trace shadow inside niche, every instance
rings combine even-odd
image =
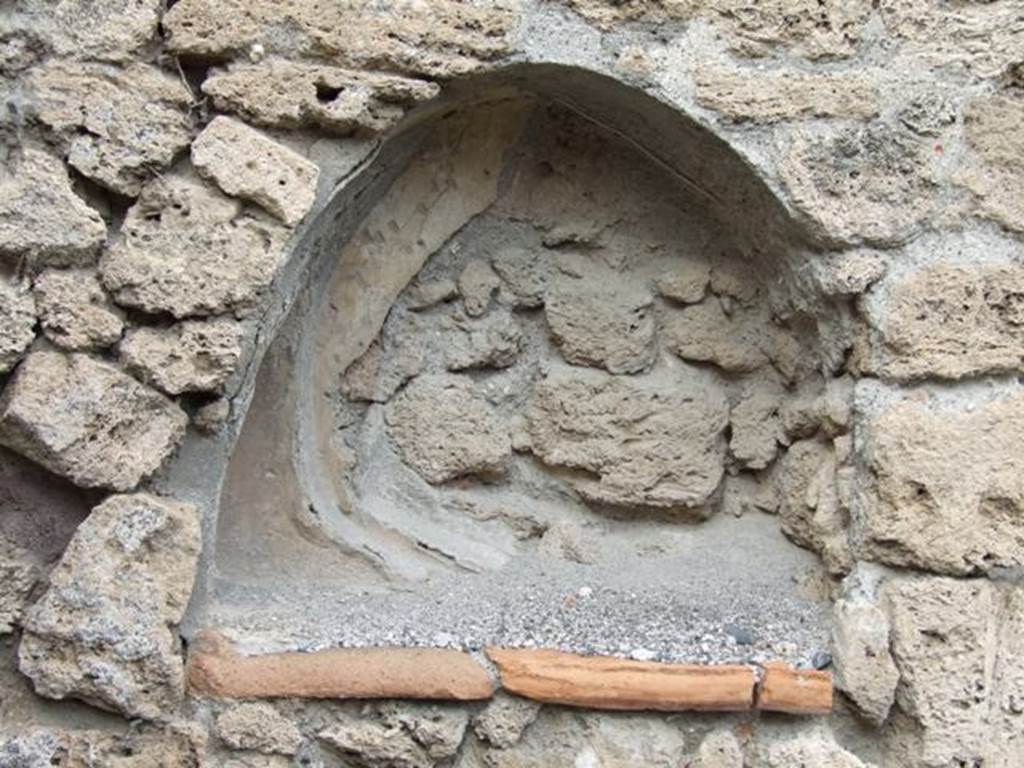
[[[783,410],[822,386],[810,323],[779,323],[772,308],[784,299],[787,232],[773,198],[726,146],[689,122],[664,140],[676,157],[652,151],[626,128],[645,123],[631,110],[618,129],[605,121],[615,102],[607,96],[590,111],[573,102],[590,84],[560,96],[505,90],[420,120],[407,159],[380,173],[385,181],[353,234],[330,229],[347,204],[344,189],[321,216],[312,279],[264,359],[251,405],[227,472],[220,508],[211,582],[193,625],[218,625],[262,648],[328,645],[531,645],[699,662],[785,660],[804,663],[828,643],[818,558],[786,540],[773,513],[795,489],[787,477]]]

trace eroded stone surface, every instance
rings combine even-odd
[[[832,650],[836,672],[836,686],[852,700],[857,709],[878,726],[886,720],[894,701],[899,674],[890,651],[890,628],[888,616],[875,602],[863,595],[853,594],[836,601],[833,611]]]
[[[409,337],[398,336],[389,340],[385,349],[375,340],[366,351],[350,365],[343,376],[341,390],[349,400],[369,402],[387,402],[404,383],[421,372],[425,362],[423,352]]]
[[[113,367],[85,355],[40,351],[29,354],[0,398],[0,442],[81,486],[129,490],[158,468],[181,440],[188,418],[174,403]]]
[[[216,721],[216,730],[219,738],[234,749],[254,750],[263,753],[275,753],[292,755],[297,752],[303,737],[295,723],[281,714],[270,704],[253,702],[240,704],[230,708],[220,714]]]
[[[111,303],[94,270],[74,269],[70,270],[47,270],[34,279],[33,291],[38,307],[42,328],[47,338],[55,344],[66,349],[81,350],[109,347],[120,339],[124,325],[123,313]]]
[[[300,221],[312,205],[315,196],[319,170],[317,166],[297,153],[233,118],[218,116],[208,125],[192,144],[191,155],[193,164],[200,174],[215,181],[220,188],[229,195],[253,201],[287,224],[294,225]]]
[[[418,377],[388,406],[387,417],[388,426],[406,462],[430,483],[442,483],[467,474],[493,474],[503,472],[511,455],[511,443],[507,429],[479,391],[474,388],[470,379],[462,376],[433,376]]]
[[[862,129],[849,129],[834,135],[822,135],[809,131],[795,132],[779,169],[794,206],[821,241],[833,243],[873,243],[889,245],[906,241],[916,233],[930,210],[932,189],[924,146],[917,137],[889,128],[870,127]]]
[[[431,760],[442,761],[455,755],[461,745],[469,723],[469,718],[466,712],[456,707],[444,704],[398,703],[381,707],[382,722],[386,725],[400,724],[426,751]]]
[[[169,35],[167,45],[173,52],[205,59],[228,59],[255,46],[267,52],[294,56],[308,54],[342,66],[370,67],[441,78],[470,74],[503,55],[508,47],[507,37],[515,20],[516,0],[478,5],[452,0],[439,0],[426,6],[410,4],[384,7],[362,4],[322,5],[310,1],[283,6],[271,0],[252,2],[245,0],[211,3],[206,0],[181,0],[165,16],[162,22]]]
[[[658,294],[668,299],[684,304],[699,303],[704,297],[711,278],[711,265],[705,261],[696,259],[681,259],[670,270],[658,276],[655,281],[655,286]]]
[[[242,326],[231,318],[216,318],[209,320],[187,320],[165,328],[139,328],[131,330],[119,346],[120,356],[126,367],[148,383],[171,395],[176,395],[188,392],[219,392],[236,368],[241,356]]]
[[[473,721],[474,731],[478,737],[499,748],[510,748],[519,741],[523,733],[536,718],[541,706],[538,702],[512,696],[499,692],[485,709],[476,716]]]
[[[120,236],[103,257],[100,267],[103,283],[119,304],[155,314],[168,313],[177,318],[250,310],[274,277],[285,233],[278,225],[243,212],[241,204],[190,174],[176,173],[146,185],[138,201],[130,208]]]
[[[459,371],[474,368],[504,368],[513,364],[518,356],[522,340],[522,334],[513,316],[505,311],[491,313],[480,320],[455,318],[453,322],[453,330],[449,335],[445,361],[448,370]]]
[[[955,379],[977,374],[1020,370],[1024,364],[1024,269],[1014,264],[947,264],[928,267],[891,286],[884,306],[873,314],[883,347],[878,353],[878,372],[895,378],[912,379],[932,376]]]
[[[779,414],[784,396],[782,387],[770,381],[764,384],[746,387],[730,412],[731,435],[730,452],[741,465],[753,469],[766,468],[774,459],[778,451],[780,441],[783,437],[781,420]]]
[[[702,741],[699,748],[694,768],[744,768],[744,758],[741,746],[735,735],[728,731],[720,730],[708,734]]]
[[[719,300],[713,297],[701,303],[670,310],[665,317],[662,338],[666,347],[683,359],[712,363],[727,371],[738,372],[751,372],[767,364],[772,343],[764,324],[764,318],[742,310],[731,316],[726,314]]]
[[[551,260],[545,252],[519,247],[504,248],[493,258],[491,263],[493,268],[502,280],[501,298],[514,307],[529,309],[543,306],[545,294],[551,278]]]
[[[10,634],[19,623],[31,591],[42,574],[31,554],[0,534],[0,636]]]
[[[156,36],[161,8],[161,0],[61,0],[41,6],[31,0],[19,0],[14,5],[14,27],[29,30],[39,35],[48,47],[62,57],[123,61],[133,56]]]
[[[991,651],[991,625],[997,610],[996,596],[991,585],[983,581],[933,577],[900,579],[886,585],[883,595],[889,606],[892,628],[892,653],[900,672],[900,681],[896,696],[900,707],[920,724],[922,729],[919,761],[924,766],[943,766],[959,762],[968,764],[987,753],[986,735],[992,682]]]
[[[499,287],[501,282],[498,276],[487,262],[480,260],[472,260],[466,266],[458,277],[458,288],[463,300],[463,305],[466,312],[470,317],[479,317],[486,313],[490,305],[492,297]]]
[[[27,287],[0,275],[0,374],[5,373],[13,368],[21,358],[35,337],[36,305],[31,293]]]
[[[1024,491],[1015,458],[1024,442],[1024,395],[1013,395],[967,410],[924,402],[902,402],[891,406],[871,420],[865,428],[863,454],[870,472],[861,514],[861,548],[865,558],[896,565],[915,567],[942,573],[965,574],[1000,567],[1020,567],[1024,562],[1024,516],[1020,513]]]
[[[702,505],[717,488],[723,473],[724,439],[721,435],[727,421],[727,404],[719,390],[701,385],[700,381],[672,381],[660,377],[621,378],[594,371],[557,371],[535,386],[528,412],[532,451],[548,466],[583,471],[572,476],[569,483],[587,500],[614,505],[665,508],[688,508]]]
[[[378,133],[386,130],[403,117],[407,109],[438,94],[440,89],[436,84],[410,78],[334,67],[272,59],[258,64],[236,63],[225,71],[214,73],[203,82],[202,88],[218,109],[236,114],[248,121],[266,127],[292,129],[309,126],[344,135],[356,132]]]
[[[959,180],[978,196],[978,205],[984,214],[1006,227],[1019,232],[1024,230],[1024,141],[1018,128],[1024,118],[1024,97],[999,95],[980,98],[969,105],[964,116],[966,137],[971,153],[965,166],[958,176]],[[1024,31],[1020,31],[1020,42],[1024,44]]]
[[[180,78],[144,64],[136,64],[124,69],[101,65],[55,61],[31,73],[27,86],[32,92],[32,109],[41,121],[57,133],[66,142],[69,164],[86,176],[121,195],[136,196],[151,173],[168,166],[192,139],[192,120],[189,111],[193,96]]]
[[[831,768],[873,768],[870,764],[864,763],[857,756],[841,747],[830,733],[823,729],[815,729],[810,732],[776,740],[757,750],[752,763],[753,768],[803,768],[813,766],[819,766]]]
[[[822,441],[804,440],[793,444],[782,459],[779,469],[780,508],[779,513],[783,532],[798,544],[818,552],[833,573],[842,573],[849,569],[852,562],[846,527],[846,516],[837,494],[836,479],[837,459],[832,446]]]
[[[32,266],[65,266],[92,262],[106,235],[106,226],[101,216],[74,193],[66,170],[59,160],[42,151],[27,147],[7,163],[0,165],[0,258],[12,265],[25,262]]]
[[[207,764],[203,756],[205,739],[193,723],[176,723],[163,727],[145,727],[128,729],[123,732],[35,726],[22,731],[10,738],[0,734],[0,759],[5,768],[40,768],[54,766],[62,768],[204,768]]]
[[[968,4],[952,6],[934,6],[914,0],[886,0],[878,5],[880,16],[888,32],[900,42],[903,52],[913,59],[952,73],[970,72],[991,78],[1019,60],[1024,31],[1020,23],[1020,5],[1015,1],[992,4]]]
[[[749,120],[763,122],[817,118],[840,117],[866,119],[876,116],[880,108],[880,96],[876,85],[868,77],[806,75],[790,72],[775,74],[727,70],[707,70],[698,72],[696,83],[696,99],[703,105],[737,121]]]
[[[198,511],[195,507],[145,494],[113,496],[96,508],[78,530],[50,578],[49,589],[26,614],[19,655],[21,671],[31,678],[37,692],[51,698],[73,697],[138,718],[163,719],[172,715],[183,695],[183,664],[176,637],[169,629],[181,620],[191,591],[200,547]]]
[[[616,0],[569,0],[570,5],[584,16],[609,29],[615,24],[627,21],[656,21],[706,19],[724,32],[728,44],[739,55],[754,58],[764,57],[780,50],[811,60],[848,58],[859,49],[872,8],[867,0],[850,2],[806,0],[772,0],[751,5],[741,0],[637,0],[629,3]]]
[[[319,732],[318,738],[334,750],[368,768],[386,768],[390,766],[401,766],[405,768],[434,768],[435,763],[426,750],[414,737],[398,724],[390,725],[368,720],[349,720],[330,726]]]
[[[654,359],[655,325],[651,294],[619,284],[590,283],[579,281],[562,281],[545,298],[545,317],[563,357],[570,363],[602,367],[612,373],[634,373],[650,366]]]

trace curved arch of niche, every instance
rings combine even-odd
[[[372,645],[534,645],[673,661],[802,661],[827,641],[820,560],[784,536],[776,513],[785,495],[805,491],[801,454],[827,449],[806,425],[789,434],[803,401],[823,387],[814,320],[803,310],[798,266],[806,250],[799,228],[743,157],[691,118],[608,77],[570,68],[525,65],[451,86],[443,98],[410,115],[324,206],[293,251],[305,268],[293,279],[290,309],[261,358],[249,406],[224,475],[215,530],[190,624],[235,629],[260,648]]]

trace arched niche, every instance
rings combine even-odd
[[[791,542],[814,546],[798,526],[784,535],[776,515],[784,495],[806,496],[813,483],[799,454],[827,450],[807,405],[824,390],[813,319],[790,308],[802,305],[794,265],[803,249],[800,231],[751,166],[715,134],[662,102],[599,74],[553,66],[522,66],[452,85],[443,98],[414,112],[338,190],[294,249],[306,267],[295,280],[290,310],[262,358],[248,410],[225,473],[201,598],[191,622],[234,629],[268,645],[527,644],[702,661],[784,658],[800,661],[825,644],[820,559]]]

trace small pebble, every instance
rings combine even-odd
[[[748,629],[734,625],[726,625],[725,628],[726,633],[733,637],[733,638],[738,645],[749,645],[753,644],[754,640],[753,634]]]

